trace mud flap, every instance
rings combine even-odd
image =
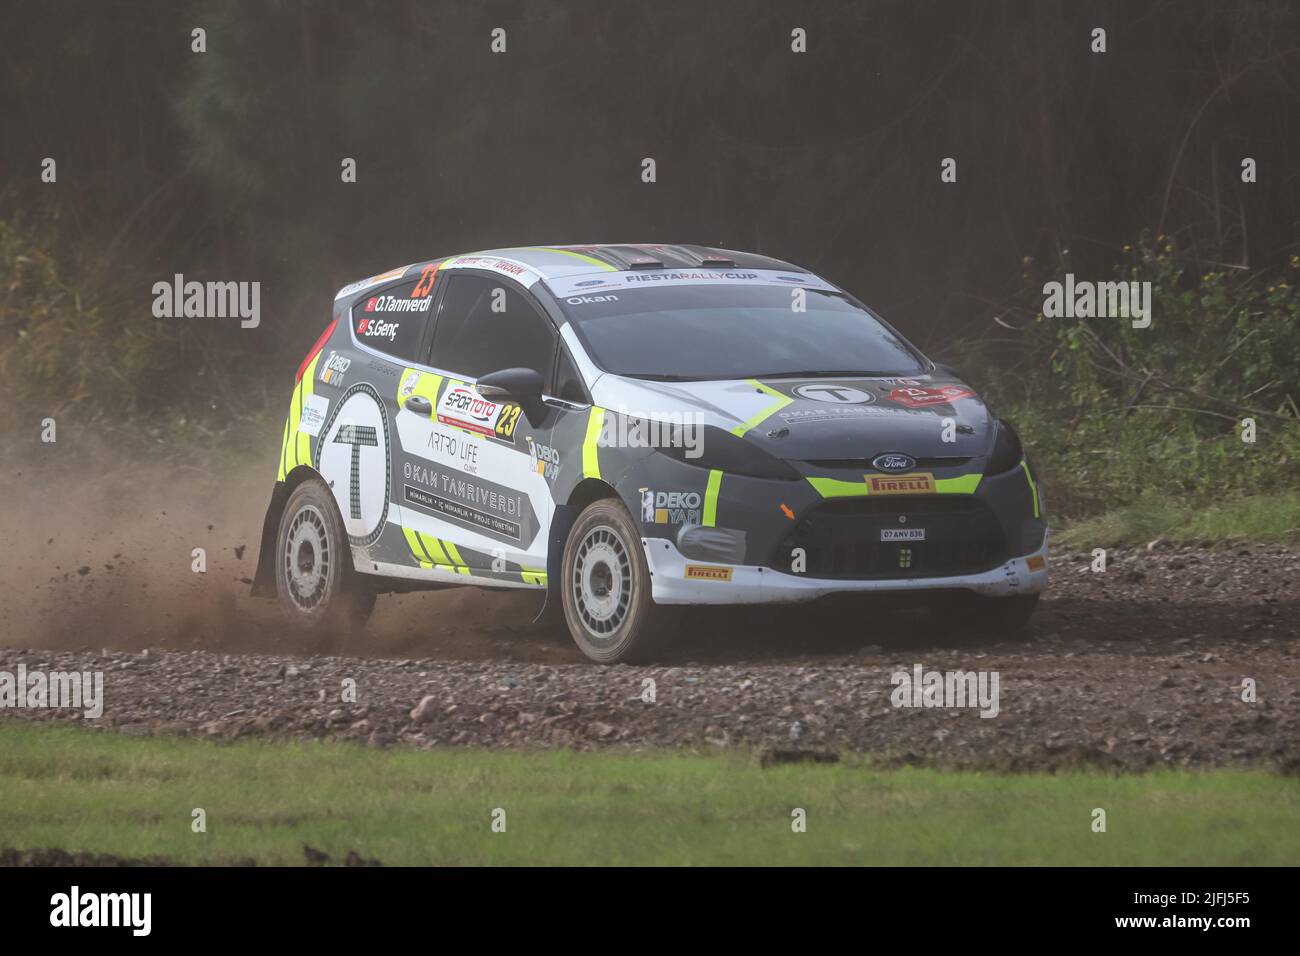
[[[264,520],[257,565],[251,592],[254,597],[271,598],[276,597],[275,573],[275,551],[278,528],[284,507],[290,492],[287,482],[279,481],[274,486],[272,496]]]
[[[547,555],[547,587],[543,605],[534,619],[533,624],[541,622],[550,610],[562,613],[562,598],[558,589],[560,585],[564,548],[570,531],[581,510],[571,505],[556,505],[551,521]]]

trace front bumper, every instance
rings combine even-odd
[[[901,592],[964,589],[995,598],[1037,594],[1047,587],[1048,543],[1045,533],[1040,547],[1032,553],[1007,560],[998,567],[978,573],[937,577],[850,580],[807,577],[760,566],[705,562],[685,558],[671,539],[643,538],[643,545],[652,575],[652,597],[657,604],[722,604],[789,603],[813,600],[832,593]]]

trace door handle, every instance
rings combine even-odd
[[[411,411],[416,414],[428,416],[432,413],[432,404],[428,398],[418,395],[411,395],[406,398],[403,404],[406,409]]]

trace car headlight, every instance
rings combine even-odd
[[[682,444],[674,443],[660,449],[662,453],[686,464],[710,470],[716,469],[727,473],[776,480],[798,480],[802,476],[792,466],[750,442],[718,427],[706,425],[699,433],[699,443],[691,450]]]
[[[1012,425],[998,418],[995,422],[995,437],[992,451],[986,464],[984,474],[989,475],[1001,474],[1019,466],[1023,456],[1023,448],[1018,435]]]

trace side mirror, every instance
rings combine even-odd
[[[536,427],[544,416],[545,408],[542,398],[544,381],[541,375],[533,369],[516,367],[488,373],[477,380],[475,387],[480,395],[494,401],[510,400],[518,403],[532,425]]]

